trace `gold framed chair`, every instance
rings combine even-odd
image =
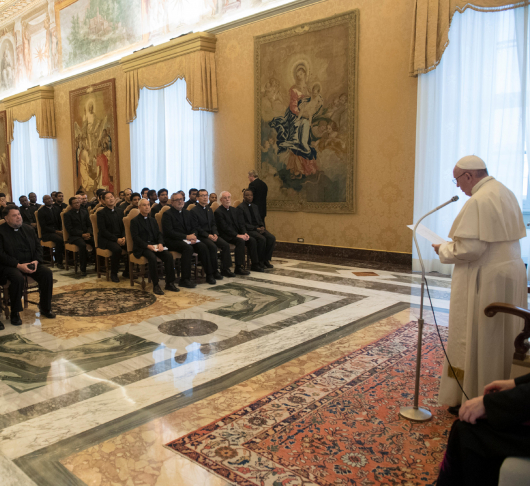
[[[188,204],[187,210],[190,211],[197,205],[194,204],[190,204],[189,206]]]
[[[41,246],[44,248],[48,248],[50,253],[50,265],[53,269],[54,265],[54,250],[56,246],[55,242],[50,241],[46,242],[42,241],[42,234],[41,227],[39,221],[39,211],[44,207],[46,206],[42,205],[34,214],[37,225],[38,235],[40,242]]]
[[[233,202],[232,206],[235,208],[236,208],[240,205],[242,201],[241,200],[237,200]]]
[[[214,211],[219,207],[219,203],[217,201],[213,203],[212,203],[211,207],[212,211],[216,212]]]

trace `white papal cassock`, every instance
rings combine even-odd
[[[484,308],[494,302],[508,303],[527,308],[527,282],[525,266],[521,258],[520,239],[526,236],[522,213],[514,194],[500,182],[489,176],[479,181],[472,189],[472,196],[466,203],[453,223],[449,236],[453,241],[442,244],[439,250],[440,261],[445,264],[455,264],[451,290],[447,352],[454,371],[470,399],[482,395],[484,386],[495,380],[509,378],[514,349],[514,340],[523,327],[523,319],[504,314],[498,314],[492,318],[485,317]],[[440,405],[456,406],[465,400],[446,360],[444,365],[439,394]]]

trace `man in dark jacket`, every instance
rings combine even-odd
[[[182,277],[178,286],[192,288],[196,287],[195,283],[191,281],[191,260],[194,252],[196,252],[202,264],[207,277],[206,278],[207,283],[214,285],[217,283],[214,277],[215,270],[212,264],[207,246],[201,241],[197,241],[197,230],[194,224],[190,211],[184,210],[184,197],[179,193],[174,193],[171,197],[171,208],[163,213],[162,219],[162,223],[164,238],[166,245],[171,251],[175,251],[181,253],[181,261]]]
[[[41,204],[37,203],[37,197],[36,193],[32,192],[28,194],[28,197],[30,202],[30,206],[34,211],[39,209],[41,206]]]
[[[174,285],[175,277],[174,260],[172,254],[168,251],[164,249],[164,243],[162,234],[155,219],[149,216],[151,207],[148,200],[142,199],[139,203],[138,208],[141,213],[132,220],[130,228],[133,241],[133,253],[136,258],[143,256],[148,259],[150,277],[153,283],[153,292],[158,295],[165,295],[159,285],[159,281],[157,263],[157,258],[163,262],[165,271],[165,290],[176,292],[180,290]]]
[[[474,398],[464,403],[459,412],[459,420],[454,422],[449,436],[447,450],[441,466],[437,486],[498,486],[499,470],[506,457],[530,457],[530,373],[512,380],[496,381],[486,386],[483,396]]]
[[[55,260],[59,269],[63,269],[64,267],[62,263],[64,252],[64,243],[62,229],[62,225],[59,208],[53,204],[53,200],[48,194],[43,197],[44,206],[39,209],[38,216],[39,222],[41,229],[42,241],[47,242],[52,240],[55,244]]]
[[[252,271],[263,272],[264,270],[259,265],[259,261],[257,251],[257,243],[255,239],[247,234],[245,226],[240,213],[237,209],[231,206],[231,194],[224,190],[220,195],[220,200],[221,204],[214,212],[220,237],[227,242],[235,245],[235,273],[241,275],[249,275],[248,271],[244,269],[245,259],[245,247],[246,245],[250,254],[252,263],[251,268]]]
[[[261,180],[255,170],[248,171],[249,187],[253,192],[254,198],[254,203],[258,207],[261,217],[264,222],[267,214],[267,206],[266,204],[268,188],[267,184]]]
[[[69,237],[68,243],[78,246],[79,250],[80,271],[82,276],[86,276],[86,269],[88,253],[87,244],[95,248],[93,236],[93,230],[88,211],[81,209],[81,202],[79,197],[70,197],[69,202],[71,209],[64,214],[64,224]]]
[[[201,188],[198,192],[198,204],[190,211],[191,213],[194,225],[197,231],[197,235],[201,242],[207,246],[214,271],[214,278],[218,280],[223,279],[223,276],[232,277],[236,276],[230,271],[231,263],[230,245],[220,237],[217,228],[214,214],[208,203],[208,191]],[[218,263],[217,252],[218,248],[221,249],[222,267],[221,274],[218,270]]]
[[[24,285],[24,274],[30,275],[39,285],[40,298],[39,305],[41,315],[48,318],[55,318],[55,314],[51,310],[51,304],[53,289],[53,275],[51,270],[43,265],[43,258],[42,247],[33,229],[22,222],[22,217],[18,208],[11,206],[4,210],[4,218],[6,222],[0,226],[0,274],[10,282],[9,291],[11,306],[11,324],[16,325],[21,325],[22,321],[19,313],[24,309],[21,302]],[[2,323],[1,328],[5,328]]]
[[[126,245],[125,230],[122,216],[115,209],[116,200],[111,192],[105,192],[103,198],[105,207],[97,212],[98,236],[98,247],[102,249],[107,249],[112,252],[111,261],[111,280],[116,283],[120,281],[118,277],[118,272],[122,251],[126,249]],[[129,277],[128,264],[128,259],[127,259],[125,270],[122,275],[125,279]]]
[[[67,206],[64,202],[64,194],[61,192],[56,192],[55,196],[55,200],[54,205],[55,206],[59,209],[59,213],[63,211]]]
[[[185,210],[188,210],[187,209],[190,204],[196,205],[198,204],[197,200],[198,190],[195,188],[191,188],[189,191],[189,200],[185,202],[184,207]]]
[[[34,213],[36,208],[31,207],[29,201],[27,197],[23,195],[19,197],[20,207],[20,212],[22,216],[23,223],[27,224],[33,227],[36,233],[37,231],[37,226]]]
[[[237,208],[241,213],[246,226],[247,233],[256,239],[258,247],[258,254],[260,263],[263,267],[272,268],[274,266],[270,263],[276,242],[275,236],[270,233],[265,229],[263,220],[260,215],[258,207],[253,202],[253,193],[251,189],[246,189],[243,195],[243,201]]]
[[[157,191],[158,198],[158,203],[153,205],[151,208],[151,216],[154,218],[157,213],[161,211],[161,209],[167,205],[168,205],[168,190],[164,188],[163,188]]]

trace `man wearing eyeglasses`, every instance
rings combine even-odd
[[[508,188],[489,175],[484,161],[475,155],[460,159],[453,170],[454,182],[469,198],[455,220],[449,234],[452,241],[433,246],[442,263],[455,265],[452,278],[447,352],[452,368],[445,360],[439,393],[439,403],[450,407],[450,413],[456,413],[460,405],[465,399],[456,379],[461,383],[469,399],[480,396],[488,383],[510,377],[515,338],[522,328],[522,319],[501,313],[492,318],[484,316],[484,308],[495,301],[527,308],[527,282],[525,266],[521,258],[520,239],[526,236],[522,213],[516,198]]]

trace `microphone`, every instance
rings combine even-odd
[[[413,406],[409,407],[401,407],[399,414],[403,417],[413,421],[422,422],[430,420],[432,416],[431,412],[425,408],[419,407],[419,387],[421,367],[421,359],[422,337],[424,322],[423,315],[425,275],[425,269],[418,243],[416,237],[416,231],[418,226],[422,220],[431,214],[450,204],[459,200],[459,196],[454,196],[448,201],[435,208],[420,218],[414,226],[413,237],[422,269],[421,291],[420,300],[420,315],[418,319],[418,334],[417,353],[416,364],[415,387],[414,399]]]

